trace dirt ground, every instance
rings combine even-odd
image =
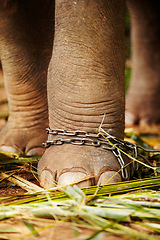
[[[74,235],[74,228],[67,224],[63,224],[61,223],[56,226],[51,227],[48,229],[43,230],[39,231],[38,235],[32,236],[34,235],[31,236],[29,231],[22,222],[20,219],[19,221],[13,222],[15,221],[10,222],[9,228],[10,227],[15,227],[19,229],[19,232],[15,233],[4,234],[0,234],[0,239],[5,236],[6,238],[14,240],[18,239],[31,240],[41,239],[46,240],[63,240],[61,239],[68,240],[89,240],[89,237],[93,235],[94,231],[80,228],[78,229],[77,236]],[[121,240],[119,239],[130,240],[126,237],[122,238],[123,237],[114,236],[108,233],[100,233],[98,237],[93,239],[108,240]],[[0,227],[4,228],[8,227],[8,223]],[[43,227],[42,225],[41,229],[45,228],[45,227],[43,222]]]

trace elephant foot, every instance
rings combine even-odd
[[[80,187],[87,187],[92,185],[112,183],[123,181],[119,172],[118,172],[120,168],[119,164],[117,160],[111,151],[98,148],[90,146],[83,146],[85,145],[78,146],[70,144],[64,144],[57,146],[51,146],[47,149],[42,157],[39,162],[38,167],[38,172],[41,186],[45,188],[51,188],[57,186],[67,185],[72,183],[76,183]]]
[[[136,125],[142,126],[147,125],[152,125],[159,124],[160,122],[160,107],[159,109],[160,104],[159,91],[158,94],[152,94],[152,92],[149,92],[147,95],[147,92],[144,94],[139,93],[139,91],[133,91],[137,93],[134,94],[129,92],[126,103],[126,108],[125,121],[126,127],[130,127]]]
[[[45,128],[40,126],[27,128],[22,129],[16,128],[10,128],[8,122],[0,132],[0,150],[8,152],[23,153],[26,155],[30,156],[33,155],[42,155],[45,149],[44,148],[42,145],[42,142],[46,141],[46,135]]]

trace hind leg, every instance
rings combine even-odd
[[[160,123],[160,57],[160,14],[159,16],[160,8],[160,2],[157,0],[153,1],[149,0],[144,0],[140,1],[136,0],[132,1],[128,0],[128,5],[131,16],[131,43],[133,48],[132,51],[132,72],[131,83],[128,91],[126,105],[126,125],[143,124],[151,124]]]

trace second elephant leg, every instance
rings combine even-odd
[[[106,114],[103,126],[104,130],[117,137],[123,139],[124,129],[124,8],[124,1],[109,0],[107,1],[83,1],[56,1],[55,20],[55,34],[52,59],[50,64],[48,77],[49,119],[49,124],[50,128],[58,128],[68,130],[83,130],[88,132],[95,133],[101,122],[104,114]],[[56,180],[60,184],[67,184],[76,181],[81,178],[91,176],[94,178],[93,182],[89,180],[79,186],[85,186],[89,184],[105,183],[118,171],[120,167],[112,152],[90,146],[78,146],[70,144],[65,144],[58,146],[52,146],[47,149],[41,159],[38,168],[40,177],[41,185],[45,187],[53,187]],[[121,177],[119,173],[112,178],[112,182],[121,181]]]
[[[127,96],[126,107],[126,125],[141,124],[151,124],[160,123],[160,40],[160,13],[159,15],[160,8],[160,4],[159,0],[152,1],[150,0],[144,0],[140,1],[136,0],[128,0],[128,5],[131,16],[131,34],[132,56],[132,73],[131,82]]]
[[[50,1],[43,2],[37,1],[12,1],[3,5],[3,3],[0,4],[0,53],[5,84],[8,98],[9,110],[9,118],[7,123],[0,133],[0,148],[4,151],[24,152],[28,155],[38,155],[43,153],[42,143],[46,138],[45,128],[48,124],[47,88],[47,71],[52,49],[52,36],[49,31],[50,27],[50,14],[54,15],[53,11],[50,13],[51,6]]]

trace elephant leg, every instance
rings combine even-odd
[[[105,113],[106,115],[103,124],[103,129],[109,133],[119,138],[123,139],[124,131],[124,42],[124,1],[109,0],[75,1],[56,1],[55,18],[55,31],[53,52],[49,68],[48,81],[49,128],[58,128],[68,130],[83,130],[91,133],[95,133],[101,122]],[[105,184],[120,168],[119,164],[111,151],[107,151],[101,148],[83,145],[79,146],[66,143],[62,145],[55,145],[51,146],[46,150],[39,163],[38,168],[41,185],[46,188],[54,186],[55,180],[60,185],[71,183],[83,178],[89,177],[93,178],[80,183],[80,187],[100,183]],[[119,173],[110,180],[113,182],[121,181],[121,177]],[[54,140],[54,136],[50,136],[50,140]]]
[[[53,17],[50,12],[53,4],[50,4],[51,1],[23,0],[25,1],[6,1],[0,3],[0,53],[3,72],[9,107],[9,118],[7,123],[0,133],[0,148],[5,151],[20,152],[24,152],[28,155],[37,155],[43,153],[42,143],[46,138],[45,128],[48,124],[47,88],[46,85],[48,67],[51,56],[53,38],[50,29],[50,25],[53,21]]]
[[[130,12],[131,18],[131,33],[132,55],[132,72],[131,83],[128,92],[127,96],[126,113],[126,125],[142,124],[153,124],[160,123],[160,57],[160,16],[160,2],[157,0],[153,1],[149,0],[144,0],[140,1],[136,0],[128,0],[128,7]]]

